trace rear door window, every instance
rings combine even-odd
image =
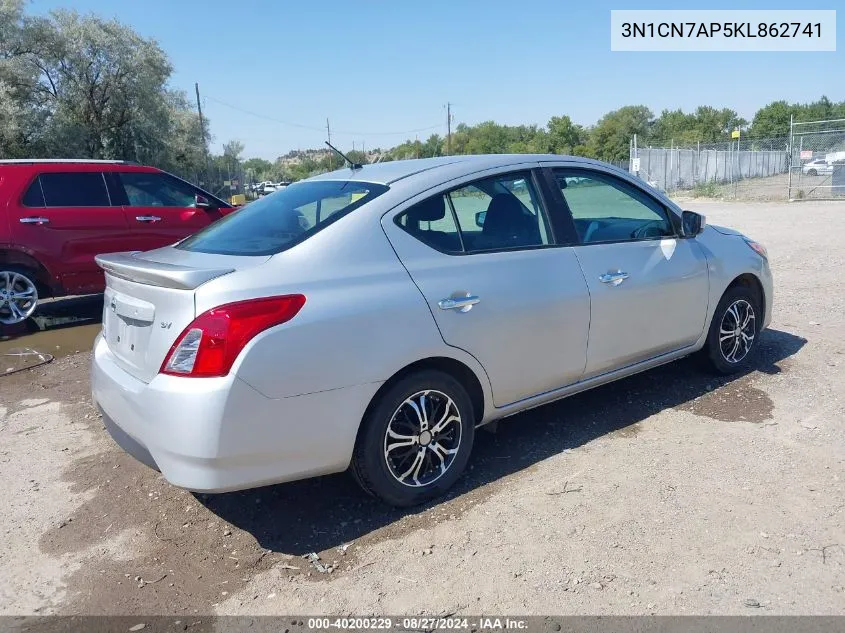
[[[43,195],[45,206],[50,207],[106,207],[111,206],[109,196],[102,173],[98,172],[52,172],[40,174],[38,179]]]
[[[529,172],[517,172],[482,179],[417,203],[396,218],[397,224],[416,238],[435,249],[448,253],[463,252],[468,253],[545,246],[551,243],[547,220]]]
[[[118,177],[125,191],[129,206],[136,207],[193,207],[195,203],[196,190],[186,183],[161,173],[135,172],[120,172]]]
[[[368,182],[316,180],[296,183],[251,203],[225,217],[183,241],[176,247],[183,250],[228,255],[272,255],[303,241],[320,230],[387,191],[388,186]]]

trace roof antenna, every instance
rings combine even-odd
[[[363,168],[362,164],[352,162],[349,158],[329,142],[325,140],[325,144],[345,161],[349,165],[350,169],[354,170]]]

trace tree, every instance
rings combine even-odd
[[[649,108],[643,105],[623,107],[608,113],[602,117],[591,131],[587,147],[590,154],[602,160],[609,161],[621,161],[629,158],[629,143],[635,133],[644,138],[648,136],[653,115]]]
[[[251,158],[243,161],[243,168],[253,173],[260,178],[261,175],[268,173],[274,168],[274,164],[268,160],[260,158]]]
[[[727,108],[717,109],[710,106],[699,106],[696,110],[694,116],[694,127],[697,138],[691,140],[706,142],[714,142],[724,140],[729,140],[732,131],[747,126],[747,121],[739,116],[734,110]]]
[[[223,145],[223,155],[229,159],[234,161],[238,161],[245,148],[244,144],[238,140],[231,140]]]
[[[62,157],[131,159],[177,170],[185,174],[196,174],[204,162],[203,139],[209,131],[201,129],[184,93],[173,90],[167,85],[172,69],[169,59],[156,42],[141,37],[131,29],[113,20],[104,20],[92,15],[81,16],[73,11],[55,11],[47,17],[31,17],[24,14],[22,0],[0,0],[0,112],[3,124],[0,133],[0,157]]]
[[[795,122],[803,122],[845,118],[845,101],[836,103],[830,101],[825,95],[816,101],[805,104],[789,103],[783,100],[773,102],[759,109],[753,119],[750,130],[753,136],[758,138],[777,137],[783,137],[789,134],[790,119],[791,115]]]
[[[574,154],[582,153],[587,140],[587,133],[583,127],[572,122],[569,116],[556,116],[551,118],[547,124],[548,134],[548,144],[544,151],[552,153],[573,155]]]

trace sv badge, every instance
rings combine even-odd
[[[167,322],[161,321],[160,324],[161,329],[170,329],[172,322]]]

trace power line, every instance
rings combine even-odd
[[[322,132],[325,127],[296,123],[283,120],[246,109],[207,95],[203,98],[214,102],[229,108],[252,116],[288,126]],[[419,128],[401,131],[379,132],[368,132],[339,130],[333,129],[332,132],[336,135],[338,134],[360,136],[374,136],[403,135],[432,130],[441,128],[443,124],[438,124]]]

